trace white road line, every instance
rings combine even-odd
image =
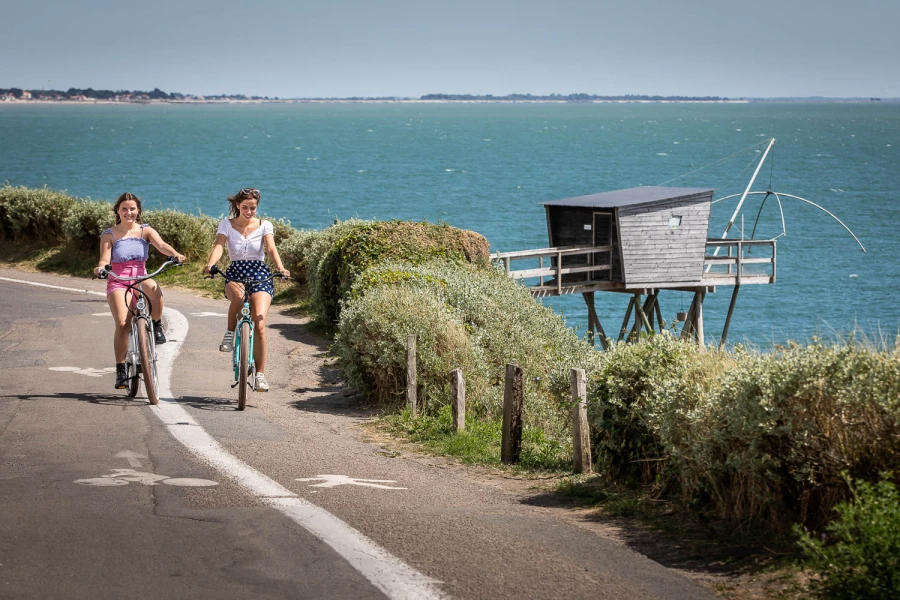
[[[188,332],[188,320],[179,312],[166,306],[167,333],[174,340],[157,348],[159,380],[158,385],[160,403],[153,412],[165,423],[171,434],[190,450],[221,472],[231,478],[268,505],[278,510],[328,544],[390,599],[414,599],[446,598],[438,586],[439,582],[420,573],[332,514],[300,497],[277,482],[231,455],[214,439],[176,402],[170,389],[170,377],[175,358]]]
[[[5,281],[30,285],[39,287],[43,287],[67,291],[72,291],[76,292],[102,296],[106,296],[105,292],[101,292],[79,288],[73,288],[53,285],[30,281],[25,280],[21,280],[3,277],[0,277],[0,280]]]
[[[441,582],[418,572],[364,535],[324,509],[300,497],[263,473],[244,463],[229,453],[198,424],[185,409],[176,402],[170,388],[170,378],[175,359],[188,333],[188,320],[179,312],[166,306],[164,310],[171,339],[167,344],[158,347],[158,392],[161,403],[150,409],[166,426],[173,436],[197,456],[259,498],[267,505],[278,510],[330,546],[376,587],[392,600],[437,600],[449,597],[439,588]],[[95,291],[64,287],[1,277],[0,280],[62,290],[101,295],[106,295]]]

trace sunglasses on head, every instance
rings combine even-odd
[[[244,188],[239,191],[238,195],[241,196],[251,197],[258,200],[260,197],[260,193],[258,189],[250,188]]]

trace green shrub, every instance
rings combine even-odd
[[[882,469],[900,472],[900,356],[897,349],[880,351],[851,343],[826,345],[816,340],[807,346],[792,344],[770,353],[743,353],[720,380],[703,411],[693,423],[694,435],[682,451],[693,459],[684,468],[684,477],[705,490],[713,507],[723,516],[740,522],[754,517],[768,520],[776,526],[796,521],[817,528],[827,519],[835,505],[845,498],[844,472],[854,479],[875,480]]]
[[[343,307],[334,349],[341,354],[349,376],[362,382],[384,376],[374,370],[381,369],[397,374],[390,379],[391,389],[377,396],[381,400],[401,398],[405,387],[405,351],[406,333],[419,335],[418,349],[420,356],[452,356],[457,348],[467,348],[453,363],[427,358],[419,364],[419,381],[432,388],[439,405],[448,397],[449,370],[461,367],[466,381],[467,411],[487,420],[500,419],[506,364],[519,363],[525,374],[525,423],[543,432],[551,439],[569,444],[570,368],[594,368],[600,355],[577,337],[560,316],[535,301],[524,287],[502,274],[473,265],[439,261],[416,265],[393,261],[374,266],[359,277]],[[391,324],[404,324],[403,334],[392,337],[393,351],[380,347]],[[440,335],[443,328],[464,336],[465,342],[450,346]],[[407,314],[411,305],[416,312],[427,306],[426,316],[410,323]]]
[[[336,325],[341,308],[341,302],[349,293],[356,278],[371,266],[392,259],[396,259],[415,264],[420,264],[433,259],[441,259],[459,262],[468,262],[487,267],[489,256],[487,239],[477,233],[458,229],[445,224],[418,223],[397,221],[356,221],[350,224],[334,226],[339,235],[328,236],[329,241],[333,240],[324,253],[315,257],[314,273],[310,273],[310,291],[315,309],[328,326]]]
[[[473,351],[460,316],[436,297],[405,288],[383,286],[374,289],[346,307],[335,342],[335,349],[341,359],[349,383],[366,392],[371,399],[394,405],[402,405],[406,387],[406,356],[407,336],[414,333],[417,337],[417,365],[423,398],[421,402],[425,411],[447,403],[449,394],[446,390],[447,374],[453,369],[458,367],[470,372],[473,365]]]
[[[677,480],[679,466],[692,460],[688,439],[694,429],[693,414],[716,381],[716,376],[730,364],[725,354],[701,348],[692,342],[679,340],[668,334],[652,336],[638,343],[613,345],[603,354],[603,366],[595,372],[588,385],[588,405],[592,450],[597,458],[597,468],[606,472],[614,479],[632,485],[653,485],[664,489]]]
[[[144,222],[150,225],[159,233],[163,240],[187,257],[189,261],[198,260],[205,260],[212,248],[216,236],[217,220],[208,216],[189,215],[175,210],[168,209],[161,211],[144,211],[143,216]]]
[[[114,216],[111,203],[95,201],[76,201],[72,206],[64,220],[62,227],[66,241],[73,249],[83,252],[96,252],[99,248],[99,242],[102,232],[114,224]]]
[[[22,187],[12,187],[7,184],[0,188],[0,235],[9,240],[39,242],[51,245],[62,244],[65,240],[62,226],[76,200],[63,193],[50,190],[46,188],[35,189]]]
[[[827,526],[825,540],[819,539],[797,527],[794,531],[800,535],[799,544],[810,564],[821,574],[822,578],[814,587],[823,597],[841,600],[892,600],[900,598],[900,496],[895,485],[886,478],[874,485],[861,480],[853,486],[853,500],[834,507],[838,517]]]

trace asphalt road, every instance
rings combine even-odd
[[[165,320],[170,342],[160,347],[161,403],[156,407],[113,388],[112,329],[101,282],[0,269],[0,598],[479,598],[702,599],[716,596],[688,578],[548,510],[523,502],[523,497],[449,467],[445,461],[391,451],[372,441],[361,425],[371,418],[324,360],[327,344],[307,332],[302,321],[272,311],[269,327],[269,394],[252,393],[246,411],[237,412],[228,356],[216,351],[224,326],[225,302],[167,289]]]

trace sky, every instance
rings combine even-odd
[[[0,88],[150,90],[206,95],[237,94],[286,98],[416,96],[433,93],[506,95],[511,93],[620,95],[627,94],[741,97],[900,97],[900,2],[888,0],[681,0],[443,0],[155,0],[140,2],[103,0],[0,0]]]

